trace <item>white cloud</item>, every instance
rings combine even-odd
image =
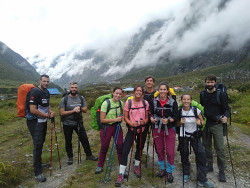
[[[74,59],[75,55],[80,54],[87,50],[95,50],[96,53],[104,55],[110,63],[109,70],[103,75],[108,75],[118,71],[122,74],[136,67],[151,65],[157,63],[159,58],[169,53],[170,58],[187,57],[197,53],[212,49],[226,40],[227,44],[227,49],[237,49],[246,43],[250,38],[249,26],[250,24],[250,14],[248,10],[250,4],[249,0],[229,0],[224,7],[218,8],[223,0],[209,0],[204,1],[190,0],[125,0],[74,0],[70,1],[62,0],[45,0],[41,1],[27,0],[7,0],[9,1],[0,0],[0,21],[1,25],[0,36],[0,40],[6,44],[18,53],[25,57],[29,57],[31,64],[34,55],[38,55],[45,60],[37,63],[37,71],[41,73],[45,72],[50,74],[55,79],[60,78],[65,72],[69,71],[68,75],[75,73],[79,73],[86,68],[96,69],[100,66],[92,63],[94,59],[88,59],[80,63]],[[163,27],[149,39],[144,43],[142,47],[132,60],[127,64],[123,66],[115,64],[123,55],[131,36],[137,32],[149,22],[157,19],[166,19],[167,21]],[[60,56],[55,67],[51,67],[52,62],[60,54],[64,54],[64,56]]]

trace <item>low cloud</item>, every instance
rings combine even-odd
[[[29,62],[35,65],[39,73],[48,73],[52,79],[58,79],[66,73],[70,77],[76,74],[81,74],[86,70],[98,70],[102,64],[107,65],[107,69],[102,76],[111,75],[118,72],[122,75],[134,68],[152,66],[158,63],[160,58],[165,57],[172,59],[184,58],[208,51],[223,47],[224,50],[236,50],[244,46],[250,38],[249,26],[250,24],[249,0],[209,0],[204,1],[190,0],[168,1],[164,0],[150,1],[135,1],[129,0],[125,2],[114,0],[110,0],[103,2],[95,0],[93,3],[87,4],[77,0],[74,5],[63,1],[52,3],[48,9],[47,5],[52,1],[45,1],[39,8],[34,2],[30,2],[31,7],[37,10],[34,18],[30,18],[29,11],[25,12],[25,16],[29,19],[19,18],[20,14],[20,10],[16,9],[10,11],[14,13],[17,12],[15,18],[18,27],[25,25],[33,19],[37,22],[31,30],[30,39],[40,44],[39,53],[32,52],[39,55],[34,57],[29,56]],[[148,23],[160,19],[166,21],[161,28],[147,39],[136,53],[125,63],[121,63],[128,52],[127,49],[134,35],[139,33],[145,29]],[[91,50],[94,55],[80,61],[77,57]],[[27,42],[27,45],[32,46],[31,42],[21,35],[25,32],[20,30],[19,37],[25,40],[18,44],[22,46]],[[103,61],[96,61],[96,56],[102,57]],[[51,17],[57,9],[56,16]],[[58,10],[58,2],[61,6]],[[37,32],[42,30],[43,34]],[[16,29],[13,25],[12,30]],[[0,33],[4,37],[4,33]]]

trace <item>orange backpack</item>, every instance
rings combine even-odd
[[[27,94],[29,93],[31,89],[35,87],[35,85],[31,84],[23,84],[18,87],[18,95],[16,105],[17,103],[17,108],[18,112],[17,113],[18,117],[25,117],[26,113],[25,111],[26,99]]]

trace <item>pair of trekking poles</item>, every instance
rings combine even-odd
[[[166,146],[166,140],[165,136],[166,134],[166,130],[164,130],[164,169],[165,173],[166,173],[167,166],[166,161],[167,163],[166,158],[167,153]],[[153,135],[153,126],[152,128],[153,124],[151,127],[153,142],[153,152],[152,167],[152,177],[154,177],[154,159],[155,147],[155,143]],[[166,184],[167,179],[167,175],[165,174],[165,178],[164,182],[165,180],[165,186]],[[156,121],[155,124],[156,126],[158,123],[158,121]],[[147,136],[150,137],[150,136],[151,135]],[[148,151],[148,148],[147,149]]]
[[[105,173],[103,181],[105,183],[109,182],[111,180],[110,175],[111,175],[111,171],[113,163],[114,157],[115,152],[118,139],[120,130],[121,128],[121,122],[119,122],[116,129],[115,135],[113,140],[112,147],[110,153],[108,162]],[[131,152],[130,160],[128,173],[127,180],[128,181],[129,174],[131,162],[133,150],[133,148],[135,137],[137,130],[137,128],[134,128],[134,132],[133,141]],[[140,176],[141,174],[141,144],[142,132],[142,128],[140,125]],[[107,175],[108,173],[108,177]],[[140,177],[141,179],[141,176]]]
[[[112,147],[110,153],[108,162],[105,173],[103,181],[105,183],[109,182],[111,180],[110,175],[111,175],[111,171],[113,163],[115,151],[116,151],[116,147],[120,131],[121,127],[121,122],[119,122],[116,129],[115,135],[113,140]],[[108,177],[107,175],[108,173]]]
[[[131,150],[130,159],[128,172],[127,181],[128,181],[130,170],[131,163],[132,159],[133,149],[135,138],[138,128],[139,127],[134,127],[133,130],[134,133],[133,138],[132,146]],[[139,177],[141,181],[141,164],[142,148],[142,125],[139,126],[140,130],[140,167],[139,165],[140,173],[140,177]],[[138,123],[137,120],[136,122]]]
[[[50,177],[52,174],[52,169],[53,171],[52,162],[52,149],[53,151],[52,142],[53,134],[53,130],[54,128],[55,138],[56,144],[55,144],[57,147],[57,152],[59,164],[60,170],[61,168],[61,164],[59,152],[59,145],[57,139],[56,129],[55,124],[55,119],[53,116],[51,119],[51,144],[50,155],[51,153],[50,158],[50,168],[49,166],[50,172]]]

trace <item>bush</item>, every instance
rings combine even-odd
[[[238,90],[232,89],[228,89],[227,91],[229,103],[232,103],[236,101],[240,98],[240,92]]]

